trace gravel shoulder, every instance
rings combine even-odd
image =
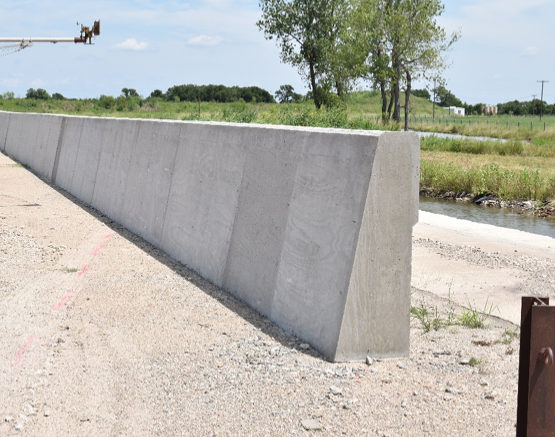
[[[485,329],[470,329],[455,323],[464,310],[457,300],[413,288],[412,300],[414,309],[426,309],[428,316],[411,320],[411,356],[401,360],[335,364],[327,362],[305,344],[140,239],[66,193],[50,186],[0,153],[0,435],[13,436],[290,436],[316,434],[324,436],[507,436],[515,433],[519,340],[514,338],[515,324],[490,316]],[[465,244],[415,235],[415,249],[436,253],[441,261],[490,269],[487,257],[475,259]],[[435,319],[452,322],[426,332],[424,324]]]
[[[482,309],[491,308],[494,314],[516,324],[520,324],[521,295],[527,295],[555,297],[555,239],[510,229],[506,229],[484,224],[480,224],[441,215],[420,211],[420,220],[413,230],[413,256],[412,285],[463,305]]]

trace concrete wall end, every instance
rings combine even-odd
[[[362,360],[367,356],[392,357],[408,354],[410,299],[411,234],[418,217],[419,147],[417,134],[238,124],[118,119],[0,112],[0,150],[6,153],[196,271],[317,349],[330,361]]]

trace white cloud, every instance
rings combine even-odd
[[[21,79],[13,78],[11,79],[4,79],[0,80],[0,86],[14,88],[19,86],[23,84],[23,82]]]
[[[494,41],[501,45],[509,47],[515,45],[520,46],[550,39],[551,35],[548,27],[538,24],[538,19],[533,19],[538,15],[551,16],[555,5],[553,0],[528,0],[524,2],[520,0],[467,0],[463,3],[459,0],[446,0],[446,9],[444,15],[437,21],[449,31],[462,28],[462,39],[470,39],[475,42]]]
[[[44,80],[39,78],[40,79],[36,79],[31,82],[31,86],[34,87],[42,87],[46,86],[46,84]]]
[[[536,47],[530,46],[529,47],[525,47],[527,48],[520,54],[523,56],[532,56],[536,54],[537,54],[538,50]]]
[[[194,46],[205,47],[210,47],[218,45],[223,39],[220,37],[213,37],[205,35],[202,35],[192,38],[188,41],[188,45]]]
[[[134,38],[130,38],[121,43],[115,44],[114,48],[118,49],[127,50],[132,50],[139,51],[144,50],[148,47],[148,43],[144,42],[139,42]]]

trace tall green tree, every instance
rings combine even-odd
[[[38,99],[47,100],[51,98],[51,97],[46,90],[40,88],[36,89],[31,88],[27,90],[26,97],[28,99]]]
[[[135,89],[124,87],[121,91],[121,96],[126,97],[124,98],[137,96],[139,95]]]
[[[303,97],[302,95],[295,92],[292,85],[287,84],[285,85],[281,85],[279,89],[275,92],[275,96],[276,100],[280,103],[289,103],[293,102],[295,103],[301,101]]]
[[[331,89],[339,83],[336,69],[331,68],[332,56],[335,50],[343,22],[345,10],[348,4],[345,0],[260,0],[260,6],[262,10],[262,18],[256,23],[269,41],[275,38],[277,44],[280,48],[282,62],[293,65],[298,68],[300,74],[307,82],[312,93],[315,106],[319,108],[326,103],[326,98]]]
[[[368,55],[368,73],[373,84],[380,88],[382,99],[382,112],[384,120],[391,118],[397,122],[401,123],[401,88],[405,90],[405,100],[403,105],[405,110],[405,129],[408,129],[408,118],[410,111],[410,98],[413,81],[417,79],[430,79],[439,77],[446,67],[445,52],[460,36],[457,31],[448,38],[444,29],[437,24],[436,18],[440,16],[444,10],[441,0],[355,0],[365,29],[370,48]],[[389,105],[387,102],[389,90]]]

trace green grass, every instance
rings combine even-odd
[[[519,168],[521,164],[507,165],[508,160],[504,161],[492,156],[482,156],[483,160],[475,159],[470,159],[466,156],[462,156],[462,162],[458,164],[453,160],[449,160],[450,156],[442,156],[438,153],[430,152],[421,156],[421,163],[420,186],[433,194],[438,195],[451,191],[458,193],[464,192],[471,195],[494,194],[503,199],[529,199],[544,201],[555,198],[555,159],[551,159],[535,166],[532,164],[539,158],[535,158],[529,161],[532,165]]]
[[[190,102],[167,102],[161,99],[151,98],[143,100],[136,98],[117,98],[109,101],[109,105],[101,100],[93,99],[74,101],[57,101],[53,100],[43,101],[24,99],[0,100],[0,109],[18,112],[38,112],[107,117],[216,121],[243,123],[273,124],[369,130],[399,130],[399,125],[392,123],[383,127],[374,116],[369,116],[365,111],[376,102],[358,103],[354,109],[347,107],[316,110],[311,102],[296,104],[262,104],[239,102],[229,103],[201,102],[199,111],[198,103]]]
[[[433,315],[423,304],[417,307],[411,307],[411,316],[420,322],[424,333],[429,333],[432,329],[436,331],[443,327],[447,325],[447,320],[443,319],[439,317],[437,307]]]
[[[520,334],[518,330],[518,329],[511,330],[511,329],[506,328],[502,336],[502,343],[507,344],[511,344],[514,339],[520,338]]]
[[[555,145],[555,116],[545,116],[540,125],[539,118],[533,120],[534,128],[530,130],[530,121],[522,122],[518,128],[519,121],[511,119],[507,117],[500,116],[493,119],[490,117],[484,117],[473,119],[470,117],[449,118],[443,119],[439,118],[432,124],[430,119],[418,118],[411,122],[411,129],[420,131],[444,133],[457,134],[468,136],[480,136],[505,139],[532,141],[536,138],[543,138],[549,144]]]
[[[473,357],[471,357],[468,362],[468,365],[472,367],[478,366],[482,364],[484,364],[484,360],[479,358]]]
[[[446,318],[442,318],[439,314],[437,307],[431,310],[423,303],[418,306],[411,306],[410,312],[412,318],[419,321],[424,333],[428,333],[432,330],[437,331],[444,327],[453,326],[462,326],[471,329],[483,329],[487,328],[486,321],[492,314],[496,308],[492,305],[488,306],[487,301],[482,311],[469,304],[467,308],[463,308],[461,314],[456,314],[453,308],[450,309]],[[508,337],[514,334],[505,332]]]
[[[479,117],[442,119],[441,123],[429,123],[433,107],[429,100],[411,96],[411,115],[417,114],[423,122],[411,124],[413,128],[431,131],[457,133],[510,139],[505,145],[495,141],[481,142],[469,139],[440,139],[435,136],[421,140],[421,187],[431,194],[440,195],[448,191],[463,192],[473,195],[494,194],[503,199],[533,199],[543,201],[555,198],[555,117],[546,117],[548,130],[519,128],[505,128],[506,121],[514,124],[516,117]],[[198,102],[170,102],[157,98],[114,98],[67,100],[0,99],[0,110],[20,112],[34,112],[109,117],[215,121],[373,130],[400,130],[400,125],[393,123],[383,126],[380,119],[381,105],[379,93],[372,91],[359,91],[349,95],[345,107],[316,110],[311,102],[296,104],[266,104],[238,102],[230,103],[200,102],[200,112]],[[441,113],[441,109],[436,106],[436,115]]]
[[[547,140],[544,142],[539,140],[532,143],[528,143],[517,140],[511,140],[504,142],[493,140],[482,141],[465,138],[441,138],[434,136],[421,138],[421,150],[428,151],[440,151],[458,153],[507,156],[507,155],[516,156],[548,157],[555,158],[555,146],[551,146]]]
[[[491,316],[493,312],[496,308],[492,305],[488,306],[487,300],[484,308],[480,310],[468,303],[468,308],[463,308],[462,313],[459,315],[458,320],[459,324],[462,326],[473,329],[483,329],[487,327],[485,321]]]

